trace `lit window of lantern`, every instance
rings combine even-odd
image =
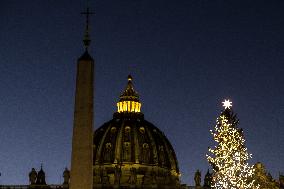
[[[127,110],[130,111],[130,101],[127,101]]]
[[[134,104],[135,104],[132,100],[131,105],[131,112],[134,112]]]

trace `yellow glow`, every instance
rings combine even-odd
[[[121,102],[118,102],[117,105],[117,112],[140,112],[141,107],[141,103],[132,101],[125,101]]]
[[[134,111],[137,112],[138,112],[138,108],[137,107],[138,105],[137,104],[139,103],[135,102],[135,107]]]
[[[232,106],[232,102],[230,100],[226,100],[226,98],[224,102],[222,102],[223,104],[223,106],[226,110],[228,108],[229,110]]]
[[[127,102],[124,101],[123,104],[123,111],[127,111]]]
[[[134,110],[134,102],[131,102],[131,112],[135,111]]]

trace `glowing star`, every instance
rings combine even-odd
[[[224,102],[222,102],[223,104],[223,106],[226,110],[228,108],[229,110],[232,106],[232,102],[230,100],[226,100],[226,98]]]

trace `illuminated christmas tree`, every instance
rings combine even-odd
[[[210,155],[207,155],[207,159],[213,169],[212,187],[218,189],[239,189],[258,188],[254,183],[253,176],[254,170],[253,166],[249,166],[247,162],[251,157],[251,154],[248,153],[245,145],[245,141],[243,133],[243,130],[237,127],[239,121],[236,116],[231,109],[232,103],[228,100],[222,103],[225,109],[217,119],[217,123],[214,131],[210,131],[214,138],[214,140],[219,144],[213,148],[215,149],[209,148]]]

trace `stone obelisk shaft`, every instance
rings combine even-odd
[[[93,189],[93,153],[92,149],[93,139],[93,95],[94,61],[88,53],[87,50],[84,55],[78,60],[77,67],[76,90],[75,96],[75,100],[74,123],[73,128],[72,149],[71,166],[70,189]]]

